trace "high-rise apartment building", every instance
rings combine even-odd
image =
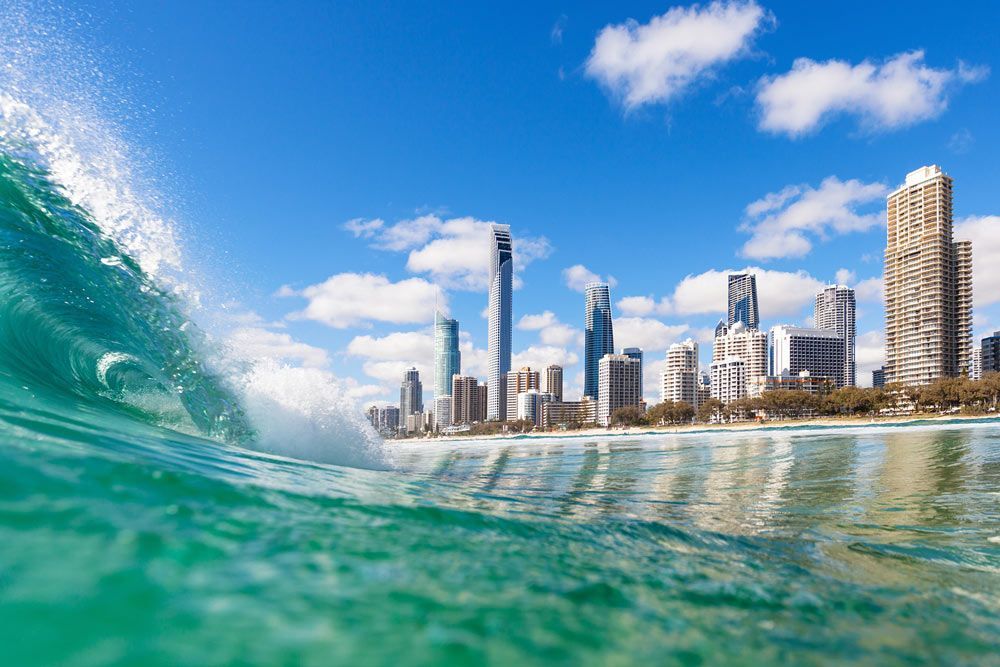
[[[1000,372],[1000,331],[996,331],[990,336],[983,338],[980,345],[981,353],[982,373]]]
[[[505,385],[506,375],[511,367],[513,267],[512,240],[509,225],[493,224],[491,228],[490,248],[491,256],[488,319],[488,385],[490,389],[488,393],[486,420],[504,420],[507,413],[507,393]]]
[[[563,400],[563,368],[558,365],[549,365],[544,369],[542,379],[542,390],[553,395],[555,401],[560,402]]]
[[[941,377],[956,377],[968,372],[971,357],[972,297],[972,250],[969,241],[953,241],[952,218],[952,179],[937,166],[926,166],[907,174],[905,184],[890,194],[887,200],[887,243],[885,255],[886,347],[886,382],[913,385],[926,384]]]
[[[638,407],[642,405],[641,384],[641,361],[624,355],[606,354],[599,361],[599,383],[597,405],[598,423],[604,426],[609,424],[612,413],[619,408],[633,406]]]
[[[973,346],[972,355],[970,364],[969,379],[974,380],[981,380],[983,372],[982,363],[983,358],[982,354],[983,350],[981,346]]]
[[[506,378],[506,387],[508,394],[506,405],[507,411],[504,418],[508,421],[516,420],[518,408],[517,401],[517,396],[521,393],[531,390],[539,391],[541,387],[540,378],[540,372],[531,370],[530,367],[522,367],[520,370],[508,372]]]
[[[604,356],[613,353],[613,332],[609,285],[605,283],[590,283],[585,286],[585,342],[584,395],[597,399],[599,388],[599,363]]]
[[[816,295],[814,311],[815,328],[834,330],[841,339],[844,350],[844,367],[838,387],[857,385],[856,370],[856,301],[854,289],[841,285],[833,285],[825,288]]]
[[[711,397],[727,404],[747,396],[749,376],[747,372],[747,364],[743,359],[736,357],[729,357],[718,361],[714,361],[711,365],[711,383],[710,387]]]
[[[641,348],[635,347],[622,348],[621,354],[629,357],[638,360],[640,364],[640,396],[644,396],[644,387],[642,371],[643,371],[643,352]]]
[[[434,388],[435,402],[440,397],[450,396],[452,377],[461,373],[461,356],[459,348],[459,324],[457,320],[447,318],[441,313],[436,310],[434,328]]]
[[[671,345],[667,352],[666,357],[665,369],[661,376],[661,401],[684,402],[689,404],[697,409],[699,402],[698,390],[699,376],[698,343],[691,339]]]
[[[758,329],[760,320],[757,294],[756,277],[752,274],[730,274],[728,278],[728,326],[732,327],[736,322],[742,322],[748,329]]]
[[[480,397],[481,388],[476,377],[456,375],[452,377],[450,415],[452,424],[469,424],[483,420],[483,415]]]
[[[885,380],[885,366],[879,368],[872,371],[872,384],[873,388],[884,388],[886,383]]]
[[[835,329],[804,328],[785,325],[779,325],[771,328],[769,338],[770,376],[798,377],[803,371],[807,371],[813,378],[829,379],[837,388],[844,386],[843,376],[845,371],[844,357],[846,349],[842,338]]]
[[[423,413],[423,392],[422,383],[419,377],[419,371],[415,368],[411,368],[405,372],[400,391],[400,409],[399,422],[400,428],[405,430],[407,426],[407,418],[414,414]]]
[[[716,338],[713,349],[713,362],[711,368],[711,397],[726,402],[746,397],[747,383],[751,378],[767,375],[768,369],[768,338],[766,334],[754,328],[749,328],[740,320],[730,326],[717,330],[725,332]]]

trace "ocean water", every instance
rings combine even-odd
[[[1000,427],[996,424],[794,432],[438,443],[398,446],[393,470],[375,471],[293,460],[129,423],[50,414],[20,415],[5,403],[0,423],[0,662],[14,665],[645,664],[997,664],[1000,635]]]

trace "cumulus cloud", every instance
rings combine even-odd
[[[373,321],[396,323],[419,323],[428,321],[432,318],[435,306],[446,304],[445,294],[440,287],[420,278],[412,278],[393,283],[385,275],[349,273],[342,273],[331,276],[325,281],[298,291],[288,288],[280,289],[278,295],[304,297],[308,302],[305,308],[289,315],[289,319],[305,319],[321,322],[336,329],[368,324]]]
[[[671,314],[673,310],[668,298],[664,297],[658,302],[649,296],[628,296],[619,300],[616,304],[619,314],[626,316],[631,316],[642,317],[653,314],[664,315]]]
[[[989,215],[987,216],[970,216],[957,222],[954,229],[954,238],[972,241],[973,275],[973,299],[975,307],[983,307],[1000,301],[1000,273],[997,269],[1000,265],[1000,216]]]
[[[425,215],[410,219],[401,220],[387,227],[379,219],[367,221],[359,218],[345,223],[345,228],[357,237],[371,239],[373,247],[384,250],[409,253],[406,268],[413,273],[427,274],[436,283],[446,287],[480,292],[488,287],[490,259],[489,235],[491,222],[468,217],[444,219],[436,215]],[[515,230],[513,235],[514,273],[519,273],[535,260],[546,258],[551,252],[551,246],[546,238],[518,235]],[[521,280],[515,275],[515,285]]]
[[[675,7],[643,24],[631,19],[621,24],[605,26],[598,35],[586,65],[586,74],[596,80],[628,110],[647,104],[668,102],[679,95],[698,78],[711,76],[716,68],[747,53],[755,36],[770,22],[769,14],[752,0],[746,1],[717,1],[705,6]]]
[[[421,371],[421,379],[428,387],[433,381],[433,377],[424,374],[433,372],[433,334],[422,331],[394,332],[383,336],[359,335],[350,341],[346,350],[349,355],[363,359],[362,367],[365,374],[382,381],[390,386],[399,383],[406,368],[415,367]]]
[[[329,358],[325,350],[293,339],[291,335],[281,332],[275,332],[260,328],[242,328],[233,332],[229,338],[229,343],[238,354],[248,359],[271,359],[282,363],[293,362],[309,368],[323,368],[329,365]]]
[[[871,372],[885,364],[885,345],[882,331],[874,330],[857,336],[855,353],[856,359],[858,385],[863,386],[871,386],[872,382]]]
[[[751,273],[756,275],[756,279],[762,319],[799,315],[806,305],[813,303],[817,294],[826,284],[802,270],[792,272],[771,270],[750,266],[739,270],[710,270],[700,274],[688,275],[676,286],[671,300],[676,314],[683,315],[706,314],[725,314],[728,310],[727,275],[734,273]]]
[[[884,278],[880,276],[865,279],[858,282],[854,285],[856,300],[860,302],[871,302],[880,303],[884,301]]]
[[[883,200],[889,189],[881,183],[867,183],[854,179],[843,181],[831,175],[816,188],[806,185],[791,185],[775,193],[770,193],[748,205],[745,211],[747,217],[740,230],[752,234],[742,248],[743,256],[758,259],[770,259],[806,256],[812,249],[812,237],[825,238],[831,235],[864,231],[883,223],[884,211],[860,212],[861,208]]]
[[[517,369],[527,366],[535,370],[540,370],[551,364],[556,364],[565,367],[572,366],[579,362],[579,356],[573,351],[558,346],[548,345],[533,345],[512,355],[512,369]]]
[[[583,333],[577,329],[560,321],[550,310],[539,314],[530,314],[523,316],[517,325],[520,330],[539,331],[539,339],[543,344],[557,346],[567,346],[571,344],[582,345]]]
[[[579,264],[563,269],[562,274],[567,286],[574,291],[583,292],[587,284],[593,282],[607,282],[611,288],[618,284],[614,277],[610,276],[603,278],[598,274],[590,270],[582,264]]]
[[[839,115],[852,115],[857,117],[862,127],[868,130],[889,130],[909,126],[938,116],[947,108],[950,92],[959,85],[982,80],[989,73],[985,67],[968,67],[960,63],[955,69],[934,69],[924,64],[924,51],[917,51],[899,54],[881,63],[866,60],[856,65],[841,60],[815,61],[808,58],[798,58],[788,73],[763,79],[759,82],[756,100],[761,113],[760,128],[771,132],[799,136],[815,130],[830,118]]]
[[[618,348],[631,347],[639,347],[649,354],[665,351],[669,345],[675,342],[689,329],[686,324],[668,325],[657,319],[637,317],[618,317],[613,323],[615,344]]]

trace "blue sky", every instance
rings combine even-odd
[[[739,2],[695,5],[664,3],[427,3],[366,1],[334,3],[97,3],[85,6],[88,42],[108,60],[123,94],[133,140],[149,153],[185,239],[189,265],[231,314],[240,344],[334,372],[360,401],[397,399],[400,370],[416,363],[430,392],[430,324],[434,302],[445,302],[462,325],[466,370],[485,373],[486,299],[476,237],[485,221],[510,223],[521,262],[515,299],[514,363],[565,363],[570,397],[581,390],[583,297],[575,288],[590,274],[612,279],[617,346],[641,345],[647,352],[647,394],[655,398],[660,363],[668,343],[691,336],[702,341],[723,312],[724,270],[759,266],[763,324],[807,322],[816,286],[839,279],[859,289],[859,377],[867,380],[881,353],[882,309],[877,288],[884,242],[884,197],[911,169],[936,162],[955,178],[955,215],[975,244],[977,337],[1000,325],[1000,281],[983,268],[1000,261],[1000,181],[996,36],[1000,4]]]

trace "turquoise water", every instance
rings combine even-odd
[[[394,471],[369,471],[283,459],[164,432],[59,419],[15,420],[5,408],[0,433],[0,648],[10,665],[437,664],[996,664],[1000,625],[1000,431],[996,424],[851,432],[720,435],[476,443],[399,447]]]

